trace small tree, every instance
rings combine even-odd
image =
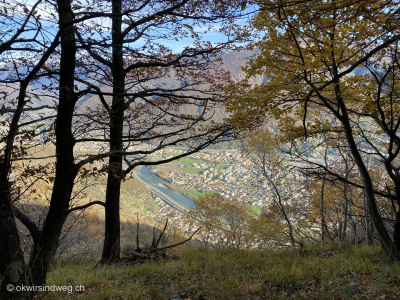
[[[286,207],[290,206],[291,198],[289,193],[291,188],[296,189],[295,185],[289,186],[281,181],[283,178],[287,179],[289,174],[290,168],[285,161],[283,152],[279,150],[279,145],[277,140],[273,136],[272,130],[268,129],[261,130],[247,139],[245,146],[245,152],[257,169],[265,179],[264,189],[270,187],[268,191],[271,195],[265,195],[265,197],[271,198],[275,205],[279,210],[288,227],[288,234],[292,247],[294,247],[296,242],[295,239],[292,221]]]
[[[237,202],[231,202],[216,194],[207,194],[193,201],[195,206],[189,213],[189,219],[192,224],[201,223],[201,235],[205,243],[205,248],[209,244],[213,244],[217,246],[232,248],[238,248],[249,247],[252,237],[250,231],[250,221],[252,217],[250,215],[248,206]]]
[[[239,1],[220,1],[196,2],[184,0],[174,1],[129,1],[113,0],[110,5],[104,5],[98,12],[87,12],[87,8],[79,7],[76,15],[83,19],[87,16],[93,16],[101,19],[108,18],[112,30],[108,32],[98,32],[94,35],[97,29],[93,25],[84,23],[78,27],[78,36],[82,46],[86,51],[82,59],[94,62],[90,65],[82,62],[83,76],[90,79],[94,94],[99,95],[101,106],[97,107],[96,115],[104,118],[97,118],[92,114],[86,114],[88,122],[97,124],[96,129],[76,142],[106,142],[109,146],[109,164],[105,208],[105,238],[102,261],[109,262],[118,261],[120,254],[120,223],[119,218],[121,181],[136,167],[142,165],[155,165],[171,161],[189,155],[217,142],[228,138],[232,127],[225,122],[221,104],[232,94],[224,85],[234,85],[227,73],[220,69],[222,52],[235,47],[234,43],[248,36],[232,22],[233,18],[242,16],[247,2]],[[226,41],[212,43],[205,40],[199,28],[207,28],[204,33],[211,30],[215,30],[218,25],[219,31],[227,36]],[[179,146],[186,149],[180,155],[170,158],[155,158],[160,150],[172,146]],[[191,44],[178,50],[169,48],[167,44],[172,41],[184,41],[188,38],[192,39]]]

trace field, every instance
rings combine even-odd
[[[249,213],[253,216],[257,215],[261,210],[262,209],[258,206],[251,206],[249,210]]]
[[[191,167],[182,167],[184,168],[180,168],[179,171],[186,173],[190,173],[203,174],[204,172],[204,170],[202,169]]]
[[[189,166],[193,164],[193,163],[197,163],[199,164],[203,163],[203,160],[188,158],[190,157],[183,157],[185,158],[181,158],[179,161],[182,165]]]
[[[217,166],[216,169],[218,169],[222,170],[228,168],[229,165],[223,164],[221,164]]]
[[[203,195],[204,194],[196,190],[191,190],[183,189],[185,190],[181,190],[185,193],[196,199]]]
[[[178,169],[178,165],[176,161],[173,161],[168,163],[162,164],[157,166],[157,172],[161,174],[165,175],[170,172]]]

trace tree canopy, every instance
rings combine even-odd
[[[397,14],[399,3],[391,1],[334,1],[257,1],[260,11],[253,20],[253,25],[263,34],[262,38],[250,46],[259,50],[260,54],[253,57],[246,68],[249,75],[265,75],[267,80],[245,95],[230,101],[228,107],[233,114],[232,119],[238,124],[262,124],[267,117],[277,122],[282,140],[293,141],[291,151],[313,165],[316,169],[337,179],[349,182],[343,174],[339,174],[332,169],[333,161],[328,162],[328,166],[321,163],[322,154],[319,150],[319,159],[305,158],[304,145],[318,153],[318,147],[325,141],[339,141],[326,146],[335,149],[340,147],[349,153],[357,166],[360,182],[358,186],[364,191],[370,212],[385,248],[394,257],[399,257],[399,239],[398,190],[398,128],[399,124],[397,87],[398,81],[398,23]],[[396,222],[392,239],[388,233],[392,231],[390,223],[385,223],[381,217],[382,209],[381,203],[389,199],[396,200],[394,211]],[[385,171],[384,181],[374,181],[371,174],[376,166]],[[373,164],[366,164],[372,158]]]

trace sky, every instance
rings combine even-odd
[[[37,6],[37,12],[41,15],[41,20],[43,27],[47,29],[47,34],[51,35],[56,33],[57,27],[53,21],[45,21],[48,20],[54,20],[55,8],[48,2],[44,2]],[[213,43],[218,43],[227,41],[227,36],[217,31],[220,27],[217,23],[213,29],[207,32],[207,34],[203,34],[205,28],[197,25],[193,25],[193,23],[185,20],[184,23],[192,27],[198,33],[202,35],[202,41],[209,41]],[[179,38],[177,41],[173,35],[171,38],[158,41],[162,44],[170,48],[174,52],[181,52],[186,47],[193,45],[194,39],[190,38]],[[76,0],[72,2],[72,6],[79,9],[74,9],[75,13],[83,10],[78,8],[81,6],[85,7],[90,0]],[[104,28],[105,28],[104,33],[109,32],[110,28],[109,19],[97,20],[97,24]],[[236,19],[234,24],[245,25],[249,18],[248,16],[241,19]],[[30,9],[35,4],[37,0],[25,0],[26,8]],[[251,14],[251,11],[254,11],[254,7],[248,7],[242,12],[245,14]],[[16,13],[24,14],[22,5],[16,7]],[[140,47],[145,44],[143,39],[136,42],[135,45]],[[99,37],[99,34],[94,34],[93,38]],[[104,3],[109,4],[109,1]],[[102,24],[99,22],[105,22]],[[14,1],[9,2],[13,3]]]

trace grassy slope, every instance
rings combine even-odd
[[[94,263],[71,264],[56,268],[50,272],[47,285],[82,285],[86,288],[85,292],[78,293],[56,292],[48,292],[41,295],[41,299],[193,299],[250,299],[252,295],[262,299],[400,299],[400,286],[392,286],[387,283],[391,280],[400,278],[400,265],[389,261],[379,248],[368,247],[351,248],[326,251],[322,254],[310,251],[301,255],[294,250],[268,251],[221,250],[206,251],[202,250],[187,250],[181,255],[181,259],[157,263],[148,263],[134,267],[114,267],[93,269]],[[359,284],[361,292],[357,294],[352,294],[340,288],[354,281]]]

